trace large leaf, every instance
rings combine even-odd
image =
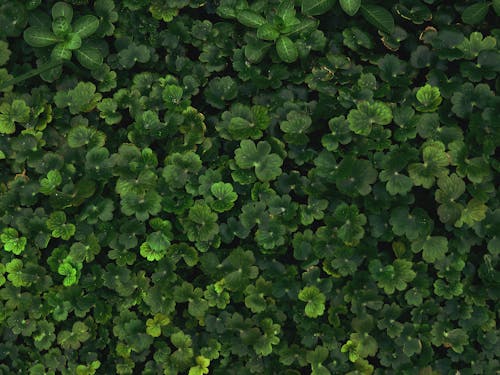
[[[462,14],[462,18],[463,22],[467,24],[474,25],[479,23],[483,21],[487,14],[488,13],[489,3],[483,1],[478,3],[471,5],[464,10]]]
[[[363,16],[367,21],[380,30],[387,33],[392,33],[395,26],[394,18],[390,12],[386,9],[380,6],[376,5],[367,4],[361,6],[361,12]]]
[[[290,38],[286,36],[281,36],[277,41],[276,45],[276,49],[279,56],[283,61],[288,63],[292,63],[297,60],[298,56],[298,51],[296,46]]]
[[[75,52],[77,58],[81,65],[88,69],[92,69],[91,70],[99,68],[103,62],[103,57],[100,51],[96,48],[85,46]]]
[[[25,30],[23,35],[25,40],[30,46],[35,47],[46,47],[61,41],[61,39],[54,35],[50,30],[40,27],[36,26],[32,26]]]
[[[302,0],[301,6],[301,10],[303,14],[311,16],[324,14],[325,13],[332,8],[336,0]]]
[[[340,5],[344,12],[348,14],[349,16],[353,16],[357,13],[361,6],[361,0],[340,0]]]
[[[74,22],[73,27],[73,32],[76,33],[83,39],[88,37],[95,33],[99,27],[99,19],[92,15],[86,15],[79,18]]]

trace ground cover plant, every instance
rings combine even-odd
[[[65,2],[33,0],[0,0],[0,374],[239,374],[303,374],[488,375],[499,374],[500,210],[497,193],[499,162],[495,155],[500,138],[500,49],[500,1],[377,0],[69,0]]]

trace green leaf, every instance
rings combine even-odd
[[[6,264],[5,269],[8,274],[7,279],[11,282],[13,286],[18,287],[27,286],[31,283],[25,281],[25,274],[23,270],[24,266],[23,262],[20,259],[16,258]]]
[[[249,27],[256,28],[257,28],[265,24],[266,22],[265,18],[258,14],[250,10],[242,10],[237,12],[237,20],[242,24]]]
[[[287,115],[287,120],[280,122],[280,128],[283,132],[293,134],[301,134],[305,133],[312,123],[311,117],[307,114],[303,112],[295,111],[290,111]]]
[[[61,17],[65,19],[67,22],[71,23],[73,16],[73,8],[68,4],[64,2],[56,2],[52,7],[51,11],[52,17],[54,20]]]
[[[152,233],[148,235],[146,241],[140,247],[140,254],[144,257],[149,261],[156,261],[160,260],[167,254],[167,250],[170,246],[170,240],[167,235],[161,232],[157,231]]]
[[[190,367],[188,375],[200,375],[207,374],[209,373],[209,369],[210,361],[209,359],[202,356],[198,356],[195,358],[196,366]]]
[[[86,146],[90,149],[97,147],[102,147],[105,143],[106,137],[104,133],[93,128],[87,127],[88,126],[79,125],[69,130],[67,137],[68,146],[72,148],[77,148],[81,147]]]
[[[429,263],[433,263],[436,261],[442,260],[445,256],[448,250],[448,241],[446,237],[440,236],[432,236],[428,235],[425,239],[421,239],[417,240],[412,243],[412,251],[415,253],[423,249],[422,256],[425,261]]]
[[[71,114],[77,114],[83,112],[88,112],[95,108],[98,102],[101,98],[102,94],[96,92],[96,86],[90,82],[79,82],[74,89],[71,89],[67,91],[58,91],[54,98],[55,104],[60,108],[69,107]]]
[[[188,219],[183,224],[187,232],[188,240],[195,242],[212,241],[219,231],[219,227],[217,223],[218,215],[211,210],[209,206],[202,201],[197,201],[189,210]]]
[[[467,24],[471,25],[475,25],[481,23],[484,19],[488,13],[489,3],[485,1],[480,2],[476,3],[469,6],[463,11],[462,16],[462,21]]]
[[[161,334],[161,327],[164,326],[168,325],[170,322],[170,318],[167,316],[163,314],[159,313],[154,316],[153,319],[147,319],[146,324],[146,333],[151,336],[154,337],[159,337]]]
[[[298,49],[294,43],[289,37],[285,36],[280,36],[276,43],[276,50],[281,60],[287,63],[292,63],[296,61],[298,57]]]
[[[422,186],[425,188],[429,188],[434,184],[436,177],[441,177],[448,174],[448,169],[446,168],[450,163],[450,156],[445,151],[445,145],[441,142],[437,141],[435,142],[431,142],[425,145],[422,151],[424,163],[413,163],[408,166],[409,177],[411,178],[416,186]]]
[[[18,99],[14,99],[11,104],[5,103],[0,104],[0,133],[9,134],[13,134],[16,130],[16,123],[25,123],[29,121],[30,117],[30,109],[24,100]]]
[[[58,273],[63,276],[65,276],[63,283],[64,286],[70,286],[76,284],[78,281],[78,270],[70,263],[66,261],[59,265],[58,269]]]
[[[71,32],[71,28],[69,20],[68,22],[64,17],[59,17],[54,19],[52,23],[52,30],[55,35],[59,37],[66,37]],[[74,34],[75,35],[79,38],[78,35]]]
[[[73,32],[79,35],[81,39],[85,39],[95,33],[99,27],[99,19],[92,15],[84,15],[77,19],[73,24]]]
[[[53,49],[51,53],[51,58],[56,61],[59,60],[70,60],[72,56],[72,51],[63,43],[58,43]]]
[[[302,0],[301,5],[301,10],[304,15],[312,16],[319,15],[323,14],[330,10],[334,5],[336,0]]]
[[[279,31],[271,24],[267,23],[264,24],[258,28],[257,33],[257,37],[260,39],[270,41],[275,41],[280,35]]]
[[[1,41],[0,39],[0,66],[2,66],[6,64],[8,62],[11,55],[11,51],[9,48],[9,44],[5,41]]]
[[[281,167],[283,160],[276,154],[270,154],[271,148],[268,142],[264,141],[259,142],[256,146],[252,140],[242,140],[239,148],[235,150],[235,159],[237,166],[243,169],[247,169],[255,167],[255,174],[260,181],[271,181],[281,174]]]
[[[324,314],[326,297],[316,286],[307,286],[300,291],[298,295],[299,300],[306,302],[305,311],[306,316],[312,318],[316,318]]]
[[[133,191],[128,191],[121,195],[121,209],[124,214],[128,216],[134,215],[140,221],[144,221],[148,219],[150,215],[157,215],[161,210],[161,196],[155,191],[149,191],[137,193]]]
[[[471,227],[476,223],[482,221],[486,218],[486,214],[488,207],[478,199],[474,198],[469,201],[467,205],[463,210],[460,217],[455,224],[456,227],[462,227],[464,223]]]
[[[56,43],[61,42],[61,39],[54,35],[50,30],[37,26],[32,26],[25,30],[23,36],[26,43],[33,47],[46,47],[52,45]]]
[[[217,212],[222,212],[230,210],[234,206],[234,202],[237,200],[238,196],[234,191],[232,185],[228,183],[218,182],[211,186],[211,192],[216,199],[216,200],[209,202],[212,209]]]
[[[47,195],[51,195],[62,182],[62,178],[60,172],[57,170],[52,170],[47,173],[47,177],[40,180],[40,192],[43,194]]]
[[[26,246],[27,242],[27,237],[18,237],[18,233],[16,229],[12,228],[5,228],[2,232],[0,236],[1,241],[4,245],[3,247],[5,251],[10,252],[16,255],[20,255],[24,250]]]
[[[354,16],[358,11],[361,6],[361,0],[340,0],[340,5],[344,12],[350,16]]]
[[[416,273],[412,269],[412,262],[402,259],[397,259],[390,265],[383,266],[379,259],[375,259],[369,262],[369,270],[373,278],[377,281],[377,285],[381,288],[383,288],[385,293],[392,294],[397,290],[402,291],[407,288],[407,284],[413,280],[416,276]]]
[[[370,23],[378,29],[382,31],[391,34],[395,26],[394,19],[392,15],[389,11],[382,7],[377,5],[366,4],[361,6],[361,12],[364,18]]]
[[[118,54],[118,60],[123,67],[127,69],[131,69],[137,62],[144,63],[148,62],[151,58],[151,54],[150,50],[146,45],[140,44],[131,43],[126,48],[121,50]]]
[[[367,221],[365,214],[360,214],[357,205],[349,205],[342,203],[335,209],[334,216],[337,220],[337,221],[343,223],[337,231],[338,237],[348,246],[356,246],[364,236],[365,232],[363,228]]]
[[[442,99],[439,88],[427,84],[423,87],[419,88],[417,92],[416,97],[420,104],[415,107],[418,111],[423,112],[433,112],[437,110],[443,99]]]
[[[358,108],[350,110],[347,118],[349,123],[349,127],[354,133],[362,135],[368,135],[372,130],[373,124],[386,125],[392,121],[392,112],[389,106],[379,101],[372,103],[364,101],[358,104]]]
[[[443,176],[439,178],[437,184],[439,188],[435,193],[436,202],[440,203],[438,210],[438,214],[442,223],[449,223],[453,224],[460,218],[463,208],[460,204],[455,202],[465,191],[465,183],[457,174],[452,174],[449,176]]]
[[[496,16],[500,16],[500,0],[493,0],[492,5],[496,14],[498,15]]]
[[[464,349],[469,343],[469,337],[464,329],[459,328],[448,331],[443,332],[445,343],[451,346],[452,350],[457,353],[463,353]]]
[[[99,68],[103,63],[103,57],[101,52],[99,49],[88,46],[84,46],[76,50],[75,53],[77,59],[83,67],[91,70]]]

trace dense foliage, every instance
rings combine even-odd
[[[500,0],[167,0],[68,0],[64,2],[33,0],[0,0],[0,374],[299,374],[492,375],[500,372],[499,299],[500,210],[496,187],[500,165],[494,154],[500,141],[500,54]]]

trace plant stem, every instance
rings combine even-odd
[[[15,85],[21,82],[30,78],[41,74],[47,71],[55,68],[63,64],[63,61],[51,61],[39,67],[21,75],[5,82],[0,83],[0,91],[12,85]]]

